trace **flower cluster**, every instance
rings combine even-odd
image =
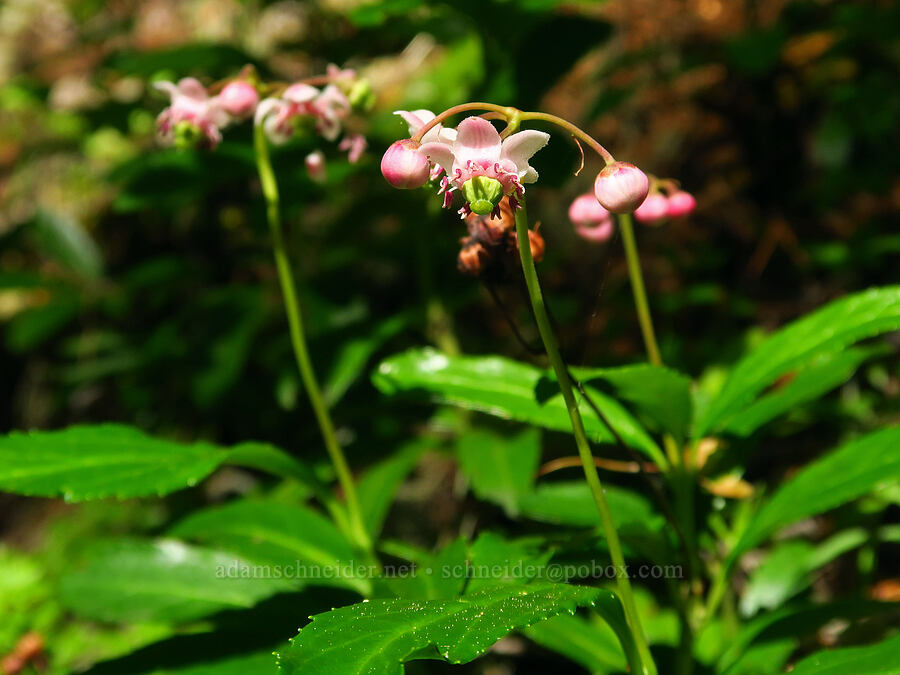
[[[695,209],[696,201],[693,195],[677,187],[673,180],[654,180],[654,185],[647,197],[635,211],[634,216],[637,221],[650,225],[658,225],[671,218],[675,218],[687,215]]]
[[[258,84],[252,70],[245,70],[246,75],[229,82],[215,95],[211,95],[199,81],[193,78],[185,78],[176,83],[159,81],[154,87],[170,95],[170,105],[161,112],[157,120],[158,134],[162,142],[181,148],[199,148],[214,149],[222,139],[222,130],[233,123],[250,118],[261,125],[271,143],[282,144],[299,133],[314,133],[329,141],[336,141],[344,131],[345,121],[354,109],[371,105],[372,92],[366,81],[357,77],[355,71],[330,65],[325,76],[313,79],[324,84],[322,89],[304,81],[281,87]],[[358,133],[346,133],[337,148],[347,152],[350,162],[357,162],[367,146],[365,138]],[[307,156],[305,163],[310,176],[313,180],[324,180],[326,168],[323,154],[317,150]],[[260,100],[260,91],[273,90],[281,93]]]
[[[409,139],[397,141],[389,147],[382,161],[382,173],[393,186],[406,189],[420,187],[430,180],[439,181],[438,193],[443,195],[445,208],[451,207],[455,191],[463,195],[464,202],[458,213],[464,218],[472,213],[500,218],[500,201],[507,196],[512,208],[517,209],[525,189],[523,185],[537,181],[538,172],[528,163],[532,156],[547,144],[550,135],[534,130],[519,131],[504,138],[490,122],[480,117],[467,117],[454,129],[447,129],[438,124],[431,127],[419,142]],[[418,134],[436,116],[428,110],[398,112],[408,123],[411,136]]]
[[[593,193],[587,193],[581,195],[574,200],[570,206],[568,213],[569,218],[575,228],[576,233],[582,238],[593,243],[602,243],[607,241],[612,237],[614,230],[612,215],[609,210],[601,205]]]

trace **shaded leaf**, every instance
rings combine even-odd
[[[792,671],[793,675],[845,675],[849,673],[856,675],[900,675],[900,636],[895,636],[871,646],[845,648],[818,652],[800,661]]]
[[[414,441],[406,445],[390,457],[369,468],[360,479],[357,489],[360,506],[367,531],[375,538],[379,535],[396,491],[404,479],[417,463],[421,455],[429,447],[426,441]]]
[[[508,438],[486,431],[475,430],[466,433],[457,440],[456,450],[462,472],[467,477],[476,496],[500,504],[511,517],[517,514],[519,497],[531,491],[540,458],[540,433],[536,430],[529,430]]]

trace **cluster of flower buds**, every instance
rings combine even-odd
[[[538,172],[528,163],[532,156],[547,144],[550,135],[540,131],[526,130],[513,133],[504,138],[490,122],[480,117],[466,117],[455,129],[444,128],[439,124],[431,126],[420,140],[404,139],[393,143],[384,154],[381,166],[384,177],[394,187],[409,189],[421,187],[430,181],[437,182],[446,209],[452,205],[454,193],[459,192],[464,201],[459,213],[463,219],[471,213],[500,218],[500,202],[505,196],[515,210],[524,192],[524,185],[537,181]],[[415,136],[435,118],[434,114],[426,110],[411,111],[397,111],[408,123],[411,136]]]
[[[460,240],[461,248],[457,263],[460,272],[467,275],[491,281],[504,281],[512,271],[518,269],[519,262],[517,234],[515,230],[515,208],[511,197],[502,197],[498,206],[499,216],[495,217],[491,214],[481,214],[471,211],[464,217],[469,235]],[[541,235],[535,230],[529,230],[529,243],[533,259],[538,262],[544,258],[545,243]]]
[[[607,241],[613,236],[614,226],[612,215],[605,207],[601,205],[593,193],[585,193],[576,198],[569,207],[568,215],[578,235],[587,241],[594,243],[602,243]]]
[[[651,182],[652,186],[650,192],[646,198],[634,212],[635,219],[647,225],[659,225],[669,219],[687,215],[695,209],[696,203],[694,196],[678,187],[676,182],[669,179],[661,180],[653,178]]]
[[[185,78],[176,83],[159,81],[154,87],[170,95],[170,105],[161,112],[157,120],[158,135],[163,142],[179,148],[201,148],[214,149],[222,139],[222,129],[236,122],[253,117],[256,125],[261,125],[272,144],[282,144],[301,134],[314,133],[329,141],[336,141],[344,131],[344,123],[353,110],[372,107],[373,93],[367,81],[358,77],[355,71],[330,65],[325,76],[285,86],[259,84],[251,68],[246,68],[240,77],[225,84],[214,96],[195,78]],[[347,151],[350,162],[357,162],[368,145],[361,134],[346,133],[338,146],[340,150]],[[308,156],[305,163],[311,179],[322,181],[326,178],[325,156],[318,150]],[[260,99],[260,91],[280,91],[277,96]],[[320,89],[309,82],[324,85]]]

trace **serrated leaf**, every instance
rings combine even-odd
[[[429,348],[409,350],[383,361],[373,375],[373,383],[385,394],[404,393],[487,413],[498,417],[512,419],[559,431],[571,432],[571,424],[566,407],[557,385],[549,372],[529,365],[497,356],[465,357],[451,357]],[[661,455],[659,447],[629,412],[616,400],[604,393],[589,387],[591,397],[624,442],[658,460]],[[607,426],[583,400],[579,405],[587,434],[596,442],[616,442]]]
[[[900,328],[900,285],[873,289],[840,299],[792,323],[770,337],[735,366],[718,394],[695,424],[694,436],[700,438],[725,427],[730,419],[746,407],[767,387],[784,374],[807,363],[818,354],[837,351],[862,339]]]
[[[357,557],[352,547],[330,521],[305,506],[242,499],[220,507],[210,508],[191,514],[168,531],[171,536],[196,541],[237,555],[249,561],[268,564],[272,571],[293,580],[298,587],[308,584],[351,588],[366,596],[371,588],[367,579],[353,576]]]
[[[314,616],[311,621],[279,656],[282,673],[310,675],[403,675],[403,663],[415,657],[441,658],[455,664],[470,662],[482,654],[499,639],[517,628],[525,627],[546,618],[573,611],[576,607],[601,606],[621,615],[622,611],[616,596],[609,591],[562,584],[537,584],[528,586],[503,586],[456,599],[413,602],[405,600],[377,600],[351,606]]]
[[[0,438],[0,490],[32,496],[63,497],[69,502],[111,497],[122,498],[163,495],[196,484],[223,463],[241,464],[303,479],[309,474],[300,463],[270,445],[255,443],[238,446],[234,453],[204,441],[190,444],[153,438],[136,428],[117,424],[79,425],[56,431],[15,432]]]
[[[746,437],[765,424],[802,404],[816,399],[825,393],[847,381],[857,369],[861,363],[870,357],[875,350],[855,348],[836,353],[822,355],[802,370],[788,384],[762,397],[729,419],[724,428],[725,433]]]
[[[792,675],[846,675],[850,673],[854,675],[900,675],[900,634],[871,646],[845,648],[818,652],[800,661],[792,671]]]
[[[732,559],[761,542],[779,528],[801,519],[833,508],[875,490],[879,484],[891,485],[900,481],[900,427],[892,427],[872,433],[848,443],[806,467],[785,483],[759,511],[741,537],[732,554]]]
[[[500,504],[510,516],[516,516],[520,497],[531,491],[540,458],[540,433],[535,430],[529,430],[510,437],[504,437],[488,431],[474,430],[464,434],[457,441],[456,450],[462,472],[469,479],[473,491],[477,497]]]
[[[188,545],[175,540],[140,541],[124,540],[105,542],[94,546],[89,553],[84,567],[63,577],[60,583],[59,597],[64,605],[82,616],[105,621],[144,621],[183,622],[197,619],[222,610],[248,608],[271,595],[296,587],[292,580],[244,576],[243,570],[252,570],[252,565],[245,560],[225,553]]]

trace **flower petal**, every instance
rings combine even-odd
[[[274,98],[266,98],[259,102],[255,113],[254,122],[257,126],[268,116],[280,108],[284,105],[281,100]]]
[[[498,132],[490,122],[479,117],[468,117],[457,126],[457,137],[453,145],[453,152],[457,166],[464,167],[471,161],[481,164],[492,164],[500,160],[501,140]]]
[[[410,136],[416,134],[421,128],[436,116],[430,110],[420,109],[421,110],[409,111],[399,110],[394,112],[395,115],[399,115],[407,123]]]
[[[441,166],[449,177],[454,161],[454,154],[450,145],[442,142],[432,142],[424,144],[419,148],[419,152],[426,156],[429,160]]]
[[[206,90],[200,82],[196,78],[190,77],[182,78],[178,83],[178,94],[200,101],[206,100],[208,97]]]
[[[537,173],[530,169],[529,160],[533,155],[547,144],[550,137],[547,133],[535,130],[525,130],[512,134],[502,142],[502,158],[510,160],[516,164],[521,179],[525,182],[534,182],[537,178]],[[531,180],[525,180],[530,176]]]
[[[295,103],[305,103],[311,101],[319,95],[320,91],[316,87],[303,83],[297,83],[288,87],[282,94],[282,99]]]

